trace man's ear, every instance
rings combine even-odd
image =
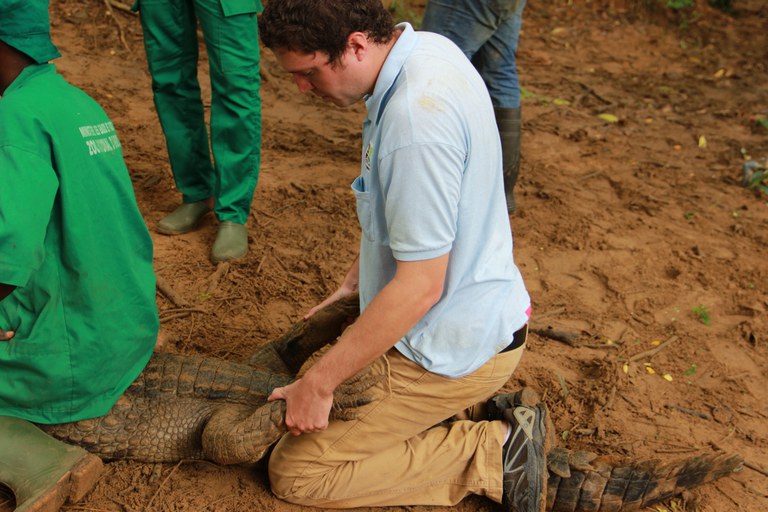
[[[370,43],[368,37],[363,32],[353,32],[348,37],[347,45],[349,49],[351,49],[355,56],[356,60],[361,61],[364,59],[367,54],[368,48]]]

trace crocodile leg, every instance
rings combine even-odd
[[[308,320],[301,320],[293,325],[285,334],[259,348],[248,358],[247,363],[252,366],[295,375],[310,356],[322,347],[335,341],[340,336],[347,324],[354,320],[359,314],[359,297],[355,295],[336,302],[320,310]]]
[[[221,407],[212,414],[202,433],[202,442],[204,458],[220,464],[246,464],[255,463],[262,459],[269,447],[287,431],[284,424],[285,410],[285,401],[276,401],[265,404],[254,411],[252,407],[230,404]]]
[[[246,464],[255,463],[262,459],[271,445],[287,432],[284,422],[286,407],[284,400],[277,400],[261,406],[255,410],[252,406],[237,404],[223,404],[212,413],[202,432],[203,458],[222,464]],[[358,408],[371,402],[372,398],[368,392],[380,379],[372,374],[369,368],[365,368],[338,387],[334,394],[334,401],[330,418],[350,421],[356,417]]]

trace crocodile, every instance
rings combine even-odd
[[[154,353],[144,370],[105,416],[77,422],[39,426],[56,438],[80,446],[106,460],[133,460],[147,462],[176,462],[182,460],[207,460],[220,464],[255,464],[265,459],[271,446],[287,431],[284,423],[285,405],[283,401],[267,402],[270,392],[295,380],[318,351],[332,343],[359,312],[357,297],[350,297],[321,310],[308,320],[296,323],[282,336],[262,346],[243,363],[190,355]],[[554,448],[547,453],[548,481],[547,510],[558,512],[611,512],[635,510],[660,502],[691,488],[731,474],[740,469],[743,461],[739,456],[704,454],[672,463],[655,460],[618,462],[586,452]],[[365,392],[378,381],[365,369],[335,392],[332,417],[343,420],[355,418],[357,408],[371,401]],[[524,400],[531,400],[530,394],[517,393]]]
[[[338,337],[346,322],[353,320],[359,310],[355,299],[347,299],[325,308],[306,321],[298,322],[281,337],[262,346],[243,363],[207,357],[155,352],[147,365],[106,415],[92,419],[51,425],[39,425],[43,430],[62,441],[80,446],[106,460],[133,460],[147,462],[176,462],[180,460],[207,460],[220,464],[255,464],[263,459],[268,450],[287,430],[284,423],[285,401],[268,402],[267,398],[274,388],[284,386],[296,379],[305,363],[318,351]],[[335,393],[331,416],[337,419],[352,419],[356,408],[370,401],[364,392],[377,382],[367,368],[339,387]]]

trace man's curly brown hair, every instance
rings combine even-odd
[[[393,19],[380,0],[267,0],[263,13],[259,16],[259,31],[263,45],[273,50],[280,49],[295,51],[301,53],[323,52],[327,54],[332,65],[337,64],[346,49],[348,36],[354,32],[363,32],[375,43],[382,44],[391,40],[395,29]]]

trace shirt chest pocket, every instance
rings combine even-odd
[[[375,240],[371,199],[371,195],[369,191],[365,189],[365,183],[362,176],[358,176],[353,182],[351,187],[354,193],[356,200],[357,214],[359,223],[364,237],[369,241]]]

